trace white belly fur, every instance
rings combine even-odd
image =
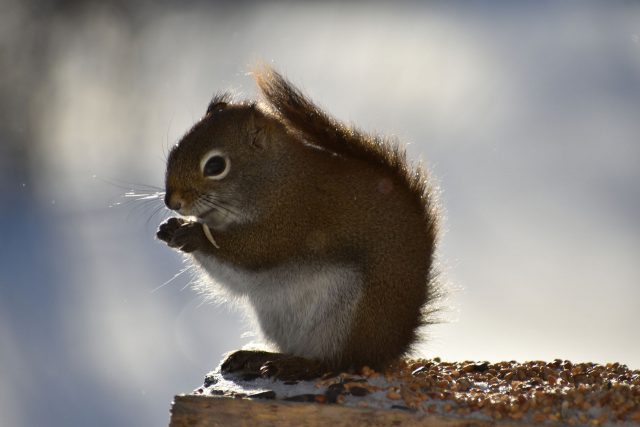
[[[361,275],[355,269],[345,265],[324,266],[314,265],[287,265],[260,272],[252,272],[221,262],[213,257],[196,252],[193,257],[214,283],[208,290],[215,292],[215,283],[234,296],[246,298],[253,310],[265,338],[272,342],[284,353],[311,358],[327,360],[338,355],[350,330],[351,322],[361,294],[362,280]]]

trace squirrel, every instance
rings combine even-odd
[[[165,205],[181,216],[169,218],[158,229],[157,238],[188,255],[207,277],[232,296],[245,300],[253,311],[264,337],[278,348],[279,352],[240,350],[229,355],[221,365],[222,372],[249,372],[280,378],[313,378],[332,370],[354,369],[365,366],[379,370],[408,352],[417,339],[417,328],[432,322],[439,290],[434,263],[439,217],[435,188],[422,168],[408,163],[404,149],[394,140],[363,132],[331,117],[276,71],[265,65],[253,72],[264,101],[260,102],[234,102],[229,94],[215,95],[203,116],[170,151],[167,159]]]

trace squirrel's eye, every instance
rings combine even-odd
[[[203,175],[208,178],[217,179],[222,179],[228,173],[229,169],[229,163],[225,156],[217,153],[210,156],[206,161],[203,166]]]

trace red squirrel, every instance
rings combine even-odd
[[[167,220],[160,226],[156,237],[188,255],[207,277],[233,296],[242,297],[253,312],[264,337],[278,348],[279,353],[243,350],[232,353],[222,365],[223,372],[254,372],[281,378],[314,377],[326,371],[367,366],[380,369],[407,352],[416,341],[418,327],[431,322],[438,291],[434,262],[439,218],[435,190],[422,168],[408,163],[404,149],[392,140],[360,131],[329,116],[276,71],[266,66],[253,73],[264,102],[233,102],[229,94],[215,96],[204,115],[171,150],[167,160],[165,206],[181,215]]]

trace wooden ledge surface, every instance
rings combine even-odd
[[[252,426],[276,426],[281,427],[298,426],[321,427],[382,426],[398,426],[469,427],[473,426],[482,427],[498,426],[503,427],[517,426],[526,427],[528,424],[505,421],[501,422],[445,417],[435,415],[408,413],[402,410],[386,410],[348,407],[337,405],[325,405],[280,401],[270,401],[241,399],[215,396],[179,395],[175,397],[171,413],[170,427]]]
[[[576,426],[640,427],[640,370],[633,370],[619,363],[574,363],[566,360],[518,362],[446,362],[436,359],[400,361],[383,372],[375,372],[365,367],[359,372],[333,374],[311,381],[280,381],[258,375],[222,374],[219,369],[206,375],[203,385],[190,394],[176,396],[171,411],[171,427],[199,426],[360,426],[417,425],[450,426]]]

